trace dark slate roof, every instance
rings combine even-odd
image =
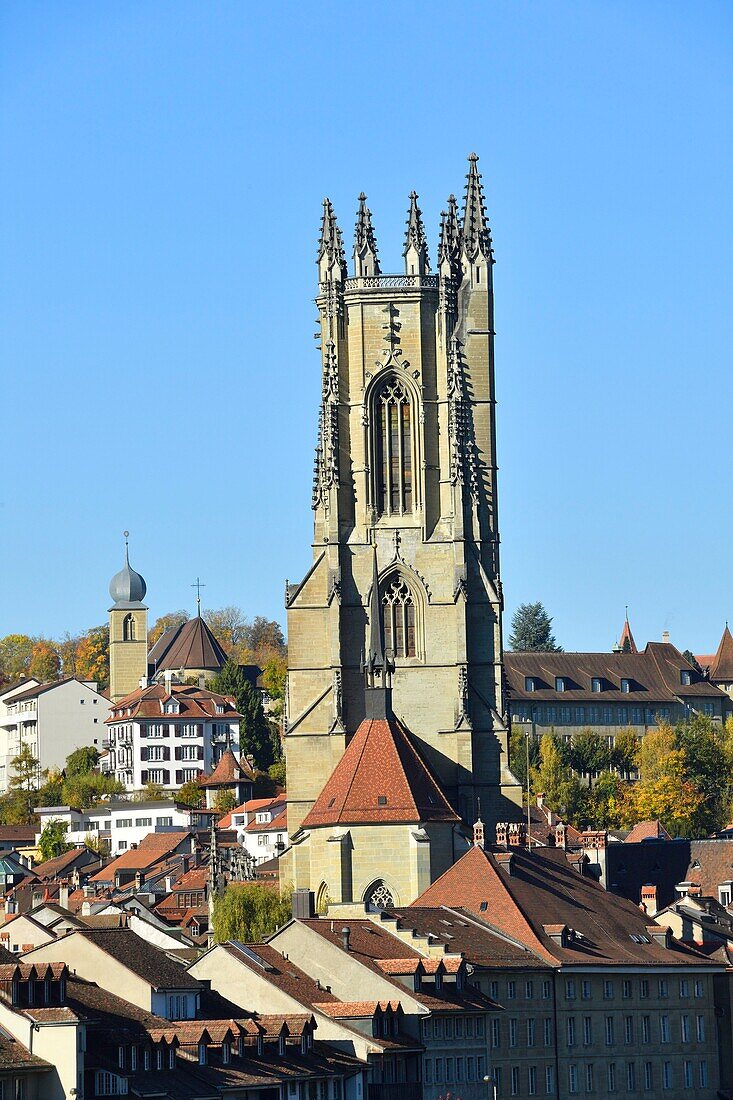
[[[197,990],[201,988],[199,982],[195,979],[179,964],[174,961],[163,951],[144,940],[128,929],[117,928],[113,929],[95,929],[74,931],[71,935],[83,937],[157,989],[184,989]]]
[[[672,644],[650,641],[642,653],[591,653],[507,652],[503,658],[511,701],[550,701],[595,703],[616,702],[644,706],[679,701],[680,697],[699,697],[728,698],[716,686],[703,678]],[[593,678],[600,678],[605,686],[601,692],[592,692]],[[691,672],[691,684],[682,686],[680,674],[682,670]],[[632,689],[629,693],[621,692],[621,679],[630,679]],[[555,679],[562,677],[565,682],[565,691],[558,692],[555,687]],[[527,691],[525,677],[535,678],[535,691]]]
[[[27,1072],[46,1072],[53,1068],[51,1064],[33,1054],[22,1044],[4,1030],[0,1030],[0,1073],[4,1074],[10,1072],[20,1073]]]
[[[148,655],[148,664],[154,666],[156,675],[163,670],[196,669],[219,671],[226,662],[228,656],[202,617],[198,616],[174,628],[169,628],[153,646]]]
[[[315,1003],[337,1002],[338,998],[327,991],[289,959],[285,959],[272,945],[264,943],[256,943],[244,945],[234,942],[227,942],[221,946],[242,965],[300,1003],[312,1007]]]
[[[606,848],[608,889],[638,904],[642,886],[649,884],[657,886],[657,905],[660,909],[671,904],[677,896],[674,886],[683,882],[693,882],[701,887],[703,895],[717,897],[718,887],[722,882],[733,881],[733,838],[708,838],[696,840],[646,840],[636,844],[611,844]]]
[[[404,727],[393,717],[389,719],[364,719],[351,740],[302,825],[303,828],[338,824],[447,822],[454,823],[460,820],[446,798]]]
[[[400,929],[415,929],[420,936],[431,936],[436,944],[442,944],[447,952],[462,953],[468,963],[485,968],[535,969],[550,970],[548,964],[535,953],[498,935],[466,910],[443,907],[431,907],[421,908],[416,905],[387,911],[387,915],[398,917]]]

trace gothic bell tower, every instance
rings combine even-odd
[[[110,663],[110,699],[114,703],[139,688],[141,678],[147,676],[147,608],[143,602],[146,592],[146,583],[143,577],[131,568],[129,561],[128,534],[126,530],[125,535],[125,562],[122,569],[111,579],[109,590],[114,605],[109,609]]]
[[[416,193],[410,194],[402,274],[382,274],[371,215],[364,194],[359,199],[353,254],[354,275],[348,276],[341,233],[330,201],[325,199],[318,256],[319,285],[317,302],[322,362],[322,390],[313,492],[314,526],[313,562],[302,581],[286,586],[289,650],[286,741],[290,834],[296,834],[367,712],[364,663],[375,600],[383,616],[385,655],[392,671],[392,708],[451,804],[466,823],[473,821],[479,796],[485,818],[515,817],[521,791],[507,767],[507,728],[502,669],[502,603],[497,506],[494,365],[493,253],[476,155],[470,155],[462,212],[452,195],[442,216],[436,271],[431,271],[427,240]]]

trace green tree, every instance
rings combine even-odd
[[[228,789],[222,789],[217,792],[214,801],[214,806],[217,811],[222,814],[226,814],[235,808],[237,801],[233,791]]]
[[[35,643],[31,637],[23,634],[10,634],[0,639],[0,675],[5,683],[11,683],[27,677]]]
[[[617,774],[611,771],[602,771],[598,776],[592,791],[588,795],[587,812],[594,827],[598,829],[615,828],[621,826],[624,801],[628,787]]]
[[[27,743],[23,742],[20,750],[10,763],[11,773],[8,786],[10,800],[15,802],[14,812],[16,817],[16,823],[30,823],[37,800],[37,789],[40,777],[40,762],[33,754]]]
[[[148,782],[135,796],[135,801],[160,801],[167,800],[169,796],[162,785],[158,783]]]
[[[60,821],[50,821],[41,832],[38,844],[41,863],[53,859],[74,847],[67,842],[65,836],[67,828],[66,822]]]
[[[519,605],[512,618],[509,642],[509,649],[513,651],[530,651],[534,652],[541,651],[561,652],[561,647],[557,645],[556,641],[551,629],[552,621],[542,603],[538,602]]]
[[[75,750],[66,757],[65,770],[67,776],[85,775],[95,770],[99,764],[100,755],[97,749],[92,746],[84,746]]]
[[[175,796],[174,801],[179,805],[194,808],[198,808],[203,806],[205,801],[205,796],[203,791],[198,785],[195,780],[190,780],[181,786]]]
[[[676,746],[684,755],[683,778],[692,785],[703,800],[693,823],[695,835],[704,836],[721,828],[725,824],[730,806],[731,788],[730,774],[727,770],[728,761],[725,733],[706,716],[695,715],[686,723],[680,723],[675,729]]]
[[[34,644],[28,671],[28,675],[43,683],[48,683],[59,678],[61,663],[59,655],[54,645],[43,639],[39,639]]]
[[[547,804],[570,823],[578,824],[586,810],[587,793],[578,778],[564,761],[559,747],[554,737],[546,733],[540,740],[540,766],[532,772],[532,785],[535,793],[543,792]]]
[[[243,755],[252,755],[258,768],[265,771],[275,760],[275,751],[270,726],[264,713],[260,691],[252,686],[241,667],[229,658],[220,673],[208,682],[208,686],[213,692],[234,697],[238,711],[242,716],[240,723],[240,748]]]
[[[54,806],[62,804],[63,800],[63,791],[64,775],[57,769],[53,769],[43,774],[44,781],[38,791],[37,794],[36,806]]]
[[[609,754],[609,766],[617,770],[624,779],[628,780],[631,771],[635,768],[636,764],[638,745],[638,741],[634,728],[628,728],[620,731],[615,737],[614,745]]]
[[[261,682],[270,697],[275,700],[283,700],[287,673],[287,659],[283,656],[273,656],[265,663]]]
[[[687,648],[682,655],[685,660],[693,667],[698,674],[702,675],[702,669],[694,654]]]
[[[62,674],[65,678],[77,676],[77,667],[76,656],[79,645],[82,639],[81,636],[73,636],[67,631],[56,644],[56,648],[60,658],[62,666]]]
[[[271,887],[258,884],[229,884],[221,896],[216,898],[214,906],[213,929],[216,942],[235,940],[242,942],[257,942],[271,934],[290,919],[292,912],[291,897],[281,895]]]
[[[96,681],[100,689],[107,687],[109,680],[109,628],[107,624],[89,629],[79,642],[76,654],[76,675],[83,680]]]
[[[570,765],[575,771],[588,776],[590,786],[594,776],[608,766],[609,758],[609,752],[606,740],[591,729],[586,728],[578,733],[571,741],[568,752],[568,757]]]
[[[520,783],[524,792],[526,792],[527,784],[527,749],[529,748],[530,773],[540,765],[540,743],[539,738],[530,733],[529,739],[521,725],[512,725],[509,738],[509,765],[513,774]]]
[[[124,785],[108,775],[92,772],[69,776],[63,782],[62,795],[63,804],[72,806],[78,809],[87,809],[101,802],[113,797],[123,795],[126,791]]]
[[[286,788],[286,769],[285,758],[271,765],[268,770],[268,774],[271,780],[277,785],[282,788]]]

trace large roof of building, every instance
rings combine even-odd
[[[162,684],[156,683],[144,688],[139,688],[114,704],[105,722],[144,718],[159,719],[164,716],[164,703],[172,699],[177,703],[179,709],[177,714],[165,714],[165,721],[177,719],[187,721],[203,720],[215,717],[224,721],[241,719],[233,698],[217,694],[198,686],[182,684],[170,684],[170,690]],[[223,712],[217,711],[217,706],[223,706]]]
[[[90,882],[113,882],[117,871],[129,871],[146,870],[156,865],[172,854],[193,835],[188,830],[148,833],[136,847],[125,852],[112,861],[90,878]]]
[[[396,823],[416,823],[431,821],[456,822],[460,820],[436,782],[405,729],[396,718],[384,719],[364,719],[351,740],[312,808],[302,823],[303,828],[341,824]]]
[[[640,900],[642,886],[657,885],[657,906],[661,908],[671,904],[677,896],[675,888],[678,883],[689,882],[699,886],[703,895],[717,897],[719,885],[733,880],[733,838],[706,838],[697,840],[673,839],[647,839],[637,844],[610,844],[606,851],[608,888],[637,904]]]
[[[698,965],[705,961],[697,954],[674,940],[668,948],[654,940],[648,930],[649,921],[636,904],[603,889],[595,880],[585,877],[571,867],[563,850],[513,848],[499,856],[510,866],[500,866],[494,853],[474,846],[426,890],[413,904],[418,907],[442,905],[463,907],[497,930],[523,943],[549,961],[559,960],[565,965]],[[558,933],[563,927],[567,929],[566,946],[558,942]]]
[[[577,701],[588,703],[620,702],[643,706],[677,701],[680,696],[722,697],[724,693],[700,675],[672,644],[660,642],[649,642],[642,653],[595,653],[505,652],[504,663],[511,701],[561,701],[571,704]],[[592,679],[601,679],[602,689],[599,693],[592,690]],[[681,679],[682,670],[690,673],[691,683],[683,686]],[[630,680],[630,692],[621,691],[621,679]],[[556,690],[556,678],[563,678],[563,691]],[[526,677],[534,680],[534,690],[527,690]]]
[[[76,866],[82,867],[94,864],[99,865],[101,861],[100,856],[87,847],[72,848],[58,856],[37,865],[32,869],[41,880],[50,880],[66,874]]]
[[[96,687],[92,687],[93,682],[83,681],[76,677],[67,677],[62,679],[35,685],[16,694],[6,696],[5,701],[6,705],[10,705],[27,700],[38,697],[48,692],[75,681],[81,685],[92,690],[96,690]]]
[[[265,943],[242,944],[230,941],[221,946],[238,962],[263,977],[272,985],[304,1005],[311,1006],[315,1003],[337,1002],[338,998],[329,992],[289,959],[285,959],[272,945]]]
[[[634,843],[651,840],[670,840],[671,836],[658,819],[653,819],[639,822],[635,825],[624,839],[624,843]]]
[[[222,669],[227,660],[226,653],[202,617],[197,616],[176,627],[168,628],[153,646],[148,655],[148,665],[153,666],[155,675],[167,669],[175,671],[181,669],[202,670],[216,672]]]
[[[183,966],[171,959],[168,954],[139,936],[128,928],[96,929],[80,929],[70,933],[68,937],[82,937],[147,982],[155,989],[200,989],[200,984]],[[58,950],[63,955],[63,939]],[[28,961],[33,961],[30,954]]]
[[[420,908],[416,905],[387,911],[387,915],[397,917],[400,929],[413,929],[421,936],[430,937],[433,944],[441,944],[447,952],[460,952],[470,964],[487,967],[547,969],[549,965],[534,952],[497,934],[465,909],[441,907]]]

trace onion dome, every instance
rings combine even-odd
[[[129,561],[128,546],[128,532],[125,532],[125,563],[122,569],[112,579],[109,586],[109,592],[115,607],[130,607],[141,606],[147,590],[146,582],[142,576],[131,568]]]

